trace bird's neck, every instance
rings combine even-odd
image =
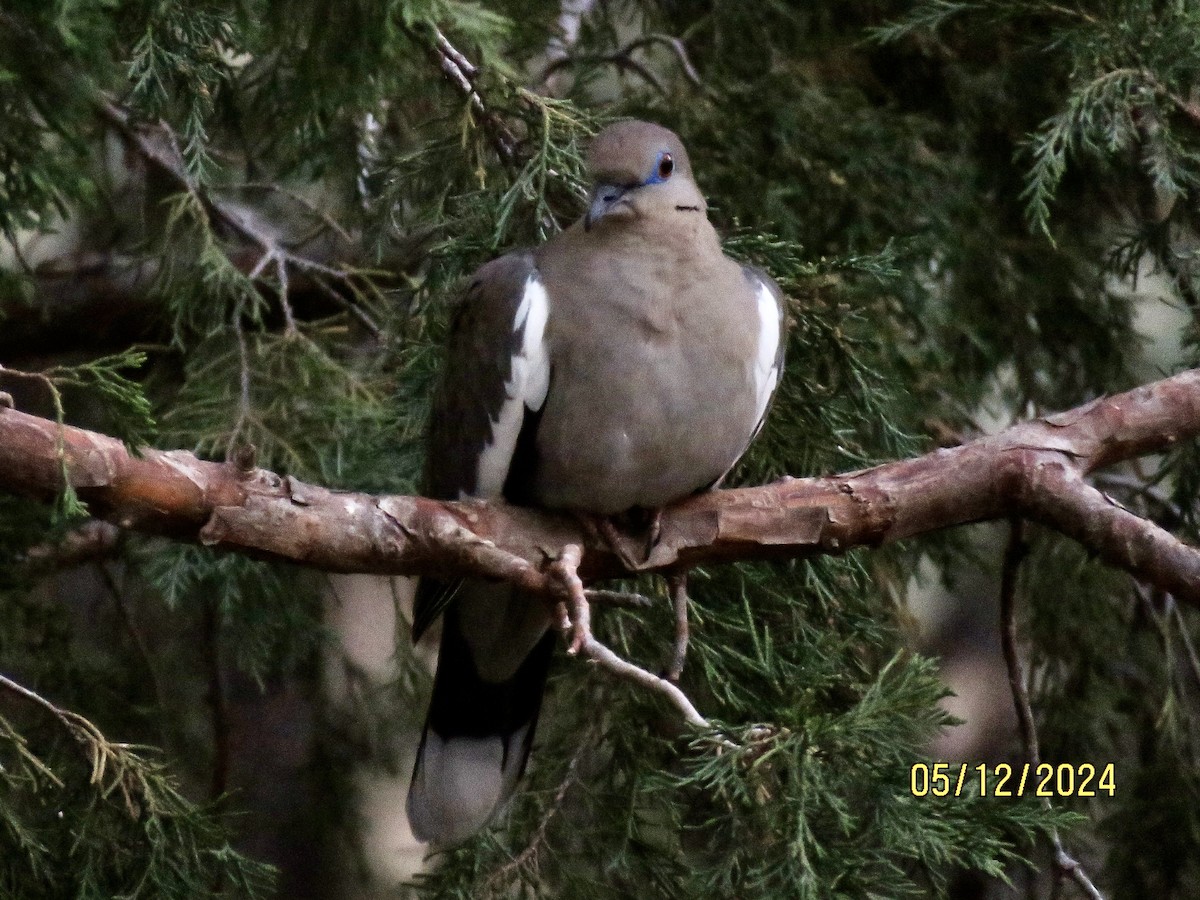
[[[682,259],[705,259],[721,253],[720,242],[716,232],[702,209],[672,210],[639,215],[623,221],[611,223],[611,227],[603,229],[598,236],[604,243],[633,252],[652,248],[657,254]]]

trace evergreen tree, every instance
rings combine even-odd
[[[684,137],[729,252],[767,268],[789,295],[788,367],[766,429],[730,480],[737,485],[868,468],[1200,365],[1200,4],[1191,0],[939,0],[733,4],[642,0],[468,3],[457,0],[109,0],[4,0],[0,25],[0,386],[17,409],[117,436],[132,448],[181,449],[337,489],[416,494],[425,419],[453,301],[469,271],[502,251],[542,240],[581,215],[586,141],[605,122],[628,114],[665,123]],[[1012,523],[1006,532],[984,524],[841,555],[703,567],[692,573],[691,644],[680,686],[709,722],[692,728],[658,695],[559,653],[531,772],[497,827],[435,860],[412,887],[369,884],[363,896],[735,897],[1003,896],[1003,884],[1126,897],[1200,897],[1197,612],[1182,599],[1142,585],[1055,530]],[[0,495],[0,897],[349,896],[277,849],[258,853],[251,815],[285,802],[229,776],[262,723],[236,722],[258,693],[301,698],[282,709],[324,729],[310,767],[302,839],[330,846],[362,813],[364,785],[347,776],[366,757],[397,769],[430,686],[401,614],[387,683],[342,665],[352,704],[313,713],[334,637],[323,574],[96,522],[84,498],[66,487],[54,503]],[[910,599],[927,593],[941,585],[994,647],[1003,625],[1024,726],[967,763],[1115,764],[1114,796],[1005,799],[981,795],[975,776],[958,796],[914,795],[914,776],[953,721],[935,660],[922,653]],[[1094,481],[1117,502],[1195,545],[1200,467],[1194,440],[1106,470]],[[620,586],[657,599],[651,608],[598,608],[596,635],[624,658],[656,671],[674,636],[663,585],[645,577]]]

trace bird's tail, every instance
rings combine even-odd
[[[415,837],[440,847],[460,843],[485,825],[513,791],[526,766],[535,731],[554,642],[554,633],[546,630],[545,604],[540,598],[523,598],[506,586],[467,582],[446,611],[434,688],[407,801],[408,816]]]

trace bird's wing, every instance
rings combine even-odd
[[[778,387],[784,363],[786,342],[785,298],[775,282],[763,270],[744,264],[743,273],[752,292],[758,327],[758,334],[752,371],[756,408],[756,423],[738,459],[744,454],[761,430]],[[736,464],[736,460],[717,480],[708,486],[709,489],[719,487]]]
[[[778,386],[784,363],[786,343],[785,338],[785,299],[778,286],[764,271],[751,266],[745,266],[743,270],[754,291],[759,325],[757,349],[754,366],[754,380],[756,391],[756,424],[750,439],[751,443],[761,429]]]
[[[531,254],[517,251],[486,264],[474,275],[453,317],[443,380],[432,404],[424,478],[426,494],[436,499],[493,498],[504,496],[510,476],[532,467],[532,442],[518,440],[543,407],[549,386],[549,359],[544,338],[550,302]],[[414,610],[414,640],[418,639],[453,597],[460,583],[423,579]]]
[[[406,808],[415,836],[442,847],[457,844],[483,826],[515,788],[531,749],[554,640],[545,603],[508,585],[468,579],[446,582],[425,578],[418,584],[413,629],[415,638],[444,610],[445,614],[432,698],[415,765]],[[487,264],[475,275],[453,320],[442,386],[431,409],[425,484],[430,495],[444,499],[505,497],[514,474],[533,470],[533,432],[549,388],[549,360],[544,338],[550,303],[531,255],[517,252]]]

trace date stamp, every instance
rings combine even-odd
[[[1089,763],[1053,765],[1049,763],[1015,765],[1000,762],[996,766],[923,762],[912,764],[910,775],[910,791],[913,797],[959,797],[965,792],[970,796],[977,784],[979,797],[1081,797],[1114,796],[1116,792],[1114,763],[1109,763],[1101,767]]]

